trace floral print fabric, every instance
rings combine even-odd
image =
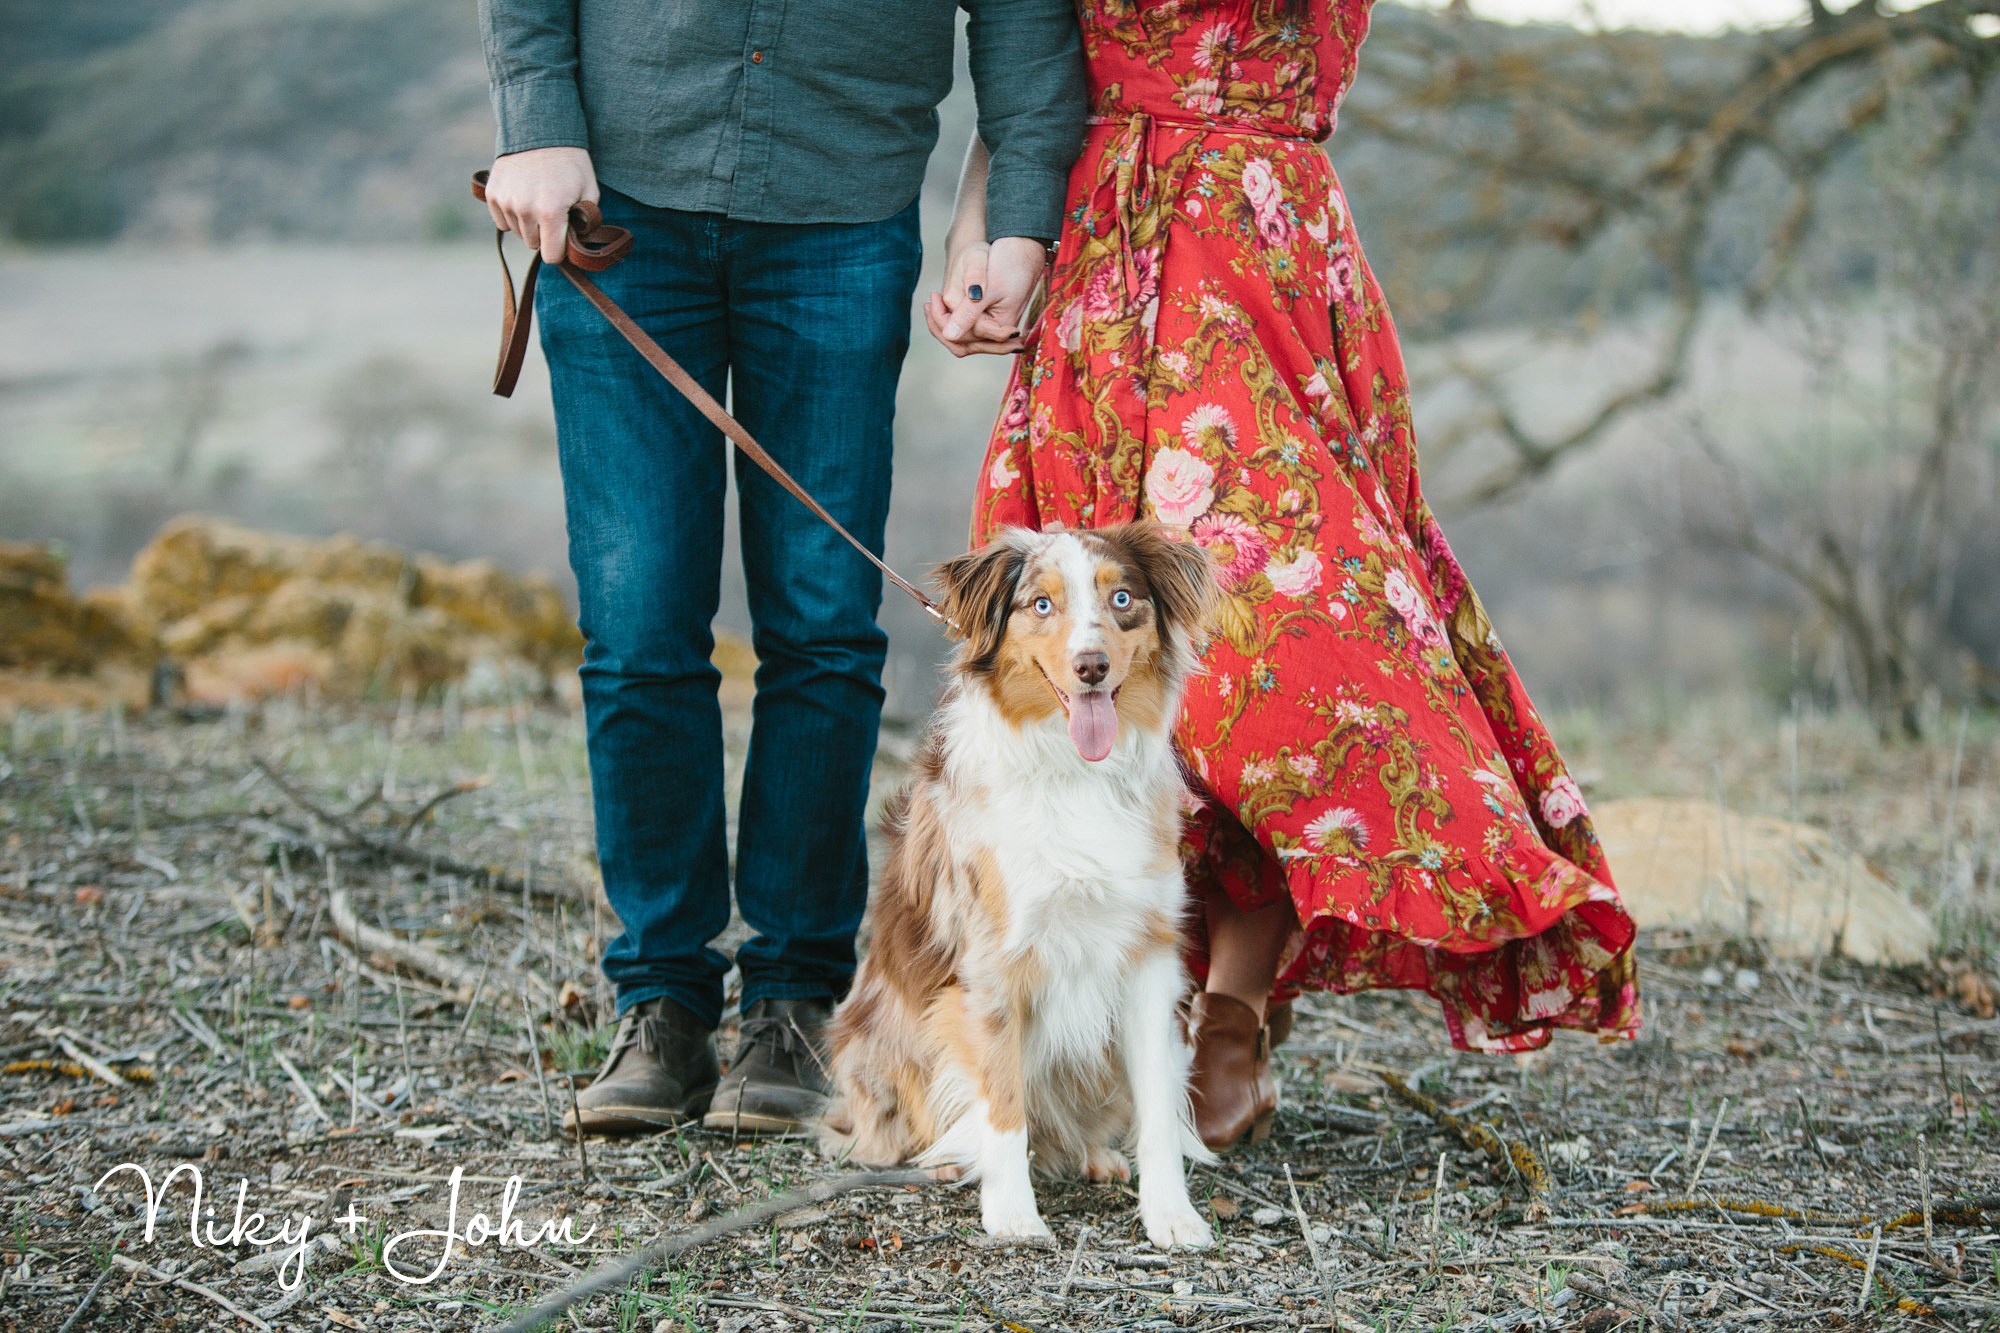
[[[1304,989],[1423,988],[1440,1000],[1455,1045],[1486,1050],[1536,1049],[1560,1026],[1629,1038],[1639,1026],[1632,924],[1620,905],[1583,802],[1418,487],[1406,377],[1393,325],[1320,140],[1330,133],[1367,26],[1371,0],[1317,0],[1296,20],[1275,0],[1081,0],[1093,111],[1090,138],[1074,170],[1049,304],[1018,361],[982,469],[972,535],[981,541],[1003,526],[1106,526],[1149,513],[1212,552],[1225,593],[1177,735],[1198,799],[1183,851],[1195,891],[1224,890],[1246,911],[1289,894],[1302,924],[1281,962],[1278,997]]]

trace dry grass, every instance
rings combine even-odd
[[[179,1328],[243,1328],[312,1329],[487,1329],[618,1253],[830,1171],[805,1145],[682,1132],[637,1142],[567,1143],[550,1128],[569,1072],[594,1066],[606,999],[592,962],[609,924],[590,902],[585,773],[575,719],[564,714],[431,708],[332,715],[283,705],[206,720],[17,717],[0,764],[0,1208],[0,1330]],[[699,1249],[637,1291],[585,1304],[577,1328],[748,1330],[1326,1328],[1329,1292],[1344,1330],[1642,1328],[1635,1304],[1659,1327],[2000,1327],[2000,1106],[1993,1054],[2000,1030],[1940,993],[1952,970],[1777,966],[1738,941],[1649,940],[1647,1037],[1615,1051],[1570,1042],[1524,1064],[1451,1053],[1429,1002],[1397,994],[1312,999],[1283,1058],[1286,1103],[1272,1140],[1194,1175],[1222,1236],[1213,1254],[1156,1256],[1143,1245],[1129,1189],[1051,1183],[1042,1192],[1058,1251],[982,1246],[973,1195],[945,1187],[863,1191]],[[1807,714],[1794,725],[1738,706],[1683,710],[1657,726],[1557,717],[1558,731],[1599,794],[1699,795],[1829,826],[1950,916],[1949,952],[1982,967],[1994,917],[1996,736],[1992,720],[1943,718],[1930,745],[1882,747],[1862,723]],[[202,1165],[225,1232],[239,1187],[265,1213],[309,1213],[334,1242],[291,1296],[272,1273],[240,1270],[256,1249],[189,1245],[184,1193],[147,1244],[135,1176],[99,1177],[120,1162]],[[430,1285],[402,1285],[382,1269],[382,1234],[442,1223],[451,1171],[465,1172],[459,1215],[494,1211],[510,1175],[530,1229],[559,1212],[596,1229],[581,1246],[474,1247]],[[330,882],[352,898],[359,920],[482,971],[476,1000],[352,950],[332,933]],[[1496,1161],[1382,1082],[1386,1071],[1520,1151]],[[329,817],[317,820],[254,765],[260,757]],[[493,780],[409,819],[431,797],[481,775]],[[416,849],[394,861],[357,846],[370,839]],[[439,1251],[404,1246],[401,1266],[427,1269]],[[347,1236],[333,1223],[350,1203],[369,1221]],[[878,771],[878,796],[896,777],[894,736]]]

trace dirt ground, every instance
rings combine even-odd
[[[329,713],[294,702],[208,717],[15,716],[0,763],[0,1329],[488,1330],[634,1247],[839,1172],[808,1146],[685,1130],[640,1141],[566,1140],[553,1129],[574,1074],[595,1068],[609,998],[591,963],[610,925],[590,896],[586,783],[575,718],[557,711],[465,710],[448,696],[435,705]],[[1047,1182],[1039,1195],[1058,1240],[1054,1250],[982,1245],[974,1193],[941,1185],[857,1191],[703,1245],[635,1289],[583,1303],[557,1326],[599,1330],[1202,1329],[1433,1329],[2000,1328],[2000,1021],[1989,1017],[1995,850],[1986,783],[2000,767],[1991,725],[1940,718],[1932,743],[1886,747],[1858,720],[1693,711],[1645,727],[1558,717],[1557,729],[1594,795],[1698,795],[1829,827],[1938,912],[1946,944],[1935,964],[1895,971],[1776,963],[1745,942],[1659,935],[1644,941],[1645,1038],[1617,1049],[1569,1040],[1521,1061],[1452,1053],[1429,1000],[1399,993],[1309,998],[1280,1060],[1285,1102],[1272,1138],[1192,1173],[1220,1242],[1212,1252],[1157,1255],[1143,1241],[1130,1188]],[[910,738],[888,736],[877,797],[893,786]],[[474,1227],[506,1209],[520,1225],[498,1239]],[[521,1245],[550,1222],[578,1239]],[[146,1191],[165,1201],[148,1240]]]

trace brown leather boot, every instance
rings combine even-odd
[[[1254,1143],[1268,1136],[1278,1102],[1269,1049],[1269,1035],[1252,1008],[1229,996],[1203,992],[1196,996],[1190,1015],[1194,1052],[1190,1090],[1195,1126],[1203,1142],[1213,1151],[1226,1151],[1248,1134]]]
[[[703,1114],[721,1073],[713,1035],[695,1016],[669,999],[661,998],[635,1004],[622,1016],[604,1064],[588,1088],[577,1094],[577,1112],[564,1111],[563,1128],[574,1133],[579,1115],[585,1133],[640,1133],[664,1129]]]
[[[1274,1051],[1287,1040],[1293,1028],[1294,1018],[1293,1002],[1288,1000],[1281,1003],[1267,1006],[1265,1026],[1269,1034],[1269,1046]]]
[[[754,1002],[743,1010],[737,1054],[716,1090],[703,1122],[708,1129],[740,1134],[796,1134],[806,1132],[823,1109],[830,1089],[824,1046],[825,1029],[831,1017],[831,1002],[823,999],[769,999]]]

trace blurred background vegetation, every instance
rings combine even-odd
[[[1490,21],[1481,6],[1381,7],[1330,150],[1409,347],[1428,487],[1537,698],[1555,706],[1651,716],[1714,697],[1858,711],[1883,734],[1939,732],[2000,701],[2000,378],[2000,101],[1987,78],[2000,54],[2000,0],[1941,0],[1910,6],[1805,7],[1789,26],[1704,35]],[[567,576],[545,376],[533,364],[514,402],[486,396],[498,301],[486,220],[464,183],[490,153],[491,128],[472,0],[0,0],[0,474],[0,537],[63,542],[78,583],[112,581],[166,518],[192,509],[304,534],[340,531]],[[992,358],[959,363],[917,338],[902,391],[891,560],[918,572],[962,545],[970,486],[1006,367]],[[942,645],[916,609],[889,598],[891,712],[916,718],[930,706]],[[972,102],[965,78],[947,103],[924,204],[933,275]],[[739,576],[731,572],[724,626],[744,628]]]

